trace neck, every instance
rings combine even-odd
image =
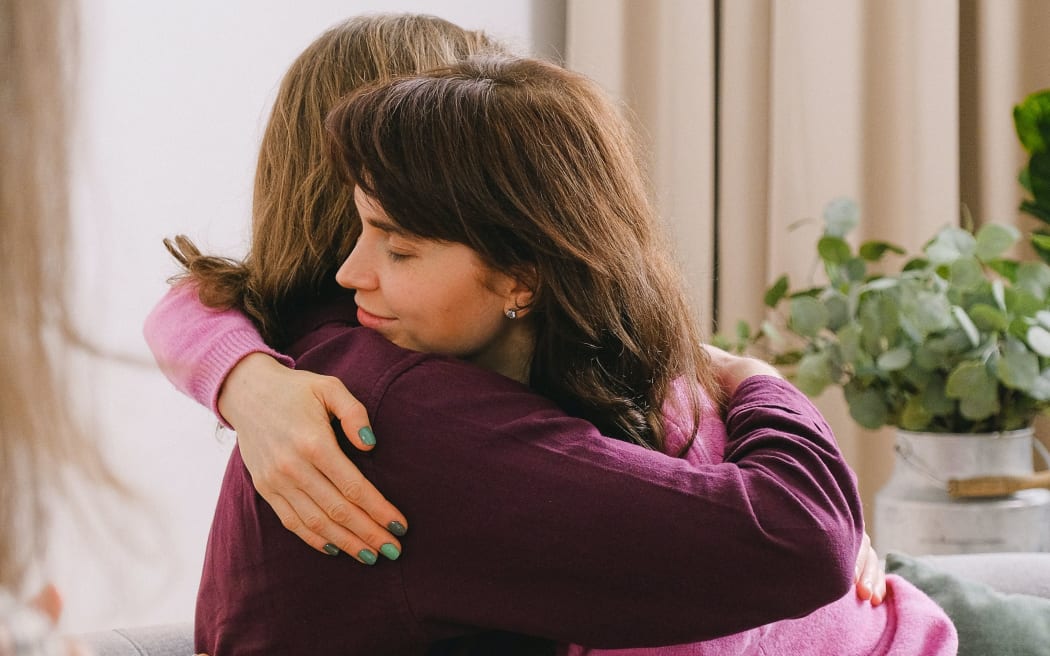
[[[519,320],[501,339],[497,348],[491,349],[482,357],[472,360],[475,364],[527,385],[529,381],[532,358],[535,348],[535,330],[528,320]]]

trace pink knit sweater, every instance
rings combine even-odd
[[[953,625],[940,607],[904,579],[891,575],[887,577],[887,599],[877,608],[858,598],[852,589],[843,598],[802,618],[781,621],[722,638],[693,644],[612,650],[590,649],[576,645],[562,645],[558,656],[686,656],[746,654],[765,656],[807,654],[815,656],[888,655],[949,656],[957,653],[957,636]],[[192,286],[184,285],[172,288],[147,317],[144,335],[164,375],[181,391],[218,413],[217,400],[223,380],[242,358],[255,351],[269,354],[291,366],[292,360],[267,347],[250,321],[239,312],[210,310],[201,305]],[[725,429],[714,413],[705,413],[705,423],[683,458],[698,463],[721,462],[726,439]],[[692,414],[674,410],[683,407],[684,399],[677,398],[669,416],[667,451],[676,454],[689,438],[689,428],[682,419]]]

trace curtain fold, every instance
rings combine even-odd
[[[1043,45],[1050,30],[1050,1],[1023,0],[567,0],[567,65],[591,76],[626,103],[647,145],[658,203],[669,222],[701,318],[710,330],[731,331],[739,318],[755,324],[766,315],[761,301],[766,286],[785,272],[799,285],[817,275],[815,249],[822,206],[838,196],[852,197],[861,205],[862,221],[855,240],[883,239],[916,251],[942,225],[959,222],[963,203],[977,219],[1030,225],[1016,210],[1022,194],[1016,178],[1024,158],[1013,131],[1011,108],[1027,94],[1050,85],[1050,51]],[[875,491],[886,481],[892,462],[892,431],[862,431],[850,419],[837,388],[817,400],[856,471],[869,518]]]

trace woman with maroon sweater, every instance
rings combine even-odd
[[[479,59],[428,76],[380,85],[356,93],[330,117],[337,157],[352,184],[363,230],[337,279],[356,296],[334,295],[304,304],[289,327],[290,353],[302,368],[336,375],[362,400],[385,444],[368,455],[346,449],[359,468],[413,518],[412,551],[374,570],[307,551],[257,495],[237,450],[233,454],[213,526],[197,610],[198,647],[211,653],[422,653],[449,639],[501,631],[598,646],[669,644],[701,640],[807,613],[844,597],[862,529],[853,480],[826,425],[806,399],[762,363],[702,349],[648,204],[626,132],[613,107],[583,77],[529,60]],[[904,636],[888,615],[851,618],[873,627],[847,653],[859,653],[901,638],[917,653],[951,653],[953,634],[945,619],[912,588],[901,586],[923,616]],[[676,452],[682,456],[715,409],[704,398],[723,398],[727,399],[724,463],[667,457],[674,426],[687,437]],[[814,625],[834,641],[852,641],[857,627]],[[685,647],[692,653],[723,653],[710,643]],[[183,259],[192,271],[198,255],[184,243]],[[845,597],[859,613],[876,610]],[[600,426],[613,440],[563,410]]]

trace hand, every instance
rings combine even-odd
[[[860,600],[870,600],[872,606],[879,606],[886,597],[886,577],[884,568],[871,544],[870,536],[865,531],[855,567],[855,579],[857,595]]]
[[[783,378],[780,372],[772,365],[756,358],[734,355],[724,350],[711,345],[704,344],[703,347],[710,359],[710,364],[727,399],[731,398],[740,384],[749,377],[757,375],[767,375]]]
[[[377,553],[395,557],[402,549],[392,530],[403,536],[407,522],[403,515],[367,480],[339,448],[329,419],[337,416],[349,440],[359,449],[369,451],[375,444],[365,409],[335,377],[288,369],[266,354],[254,353],[241,360],[226,378],[218,400],[220,412],[237,432],[240,452],[258,493],[273,507],[283,525],[317,550],[332,555],[332,546],[367,564],[374,564]]]

